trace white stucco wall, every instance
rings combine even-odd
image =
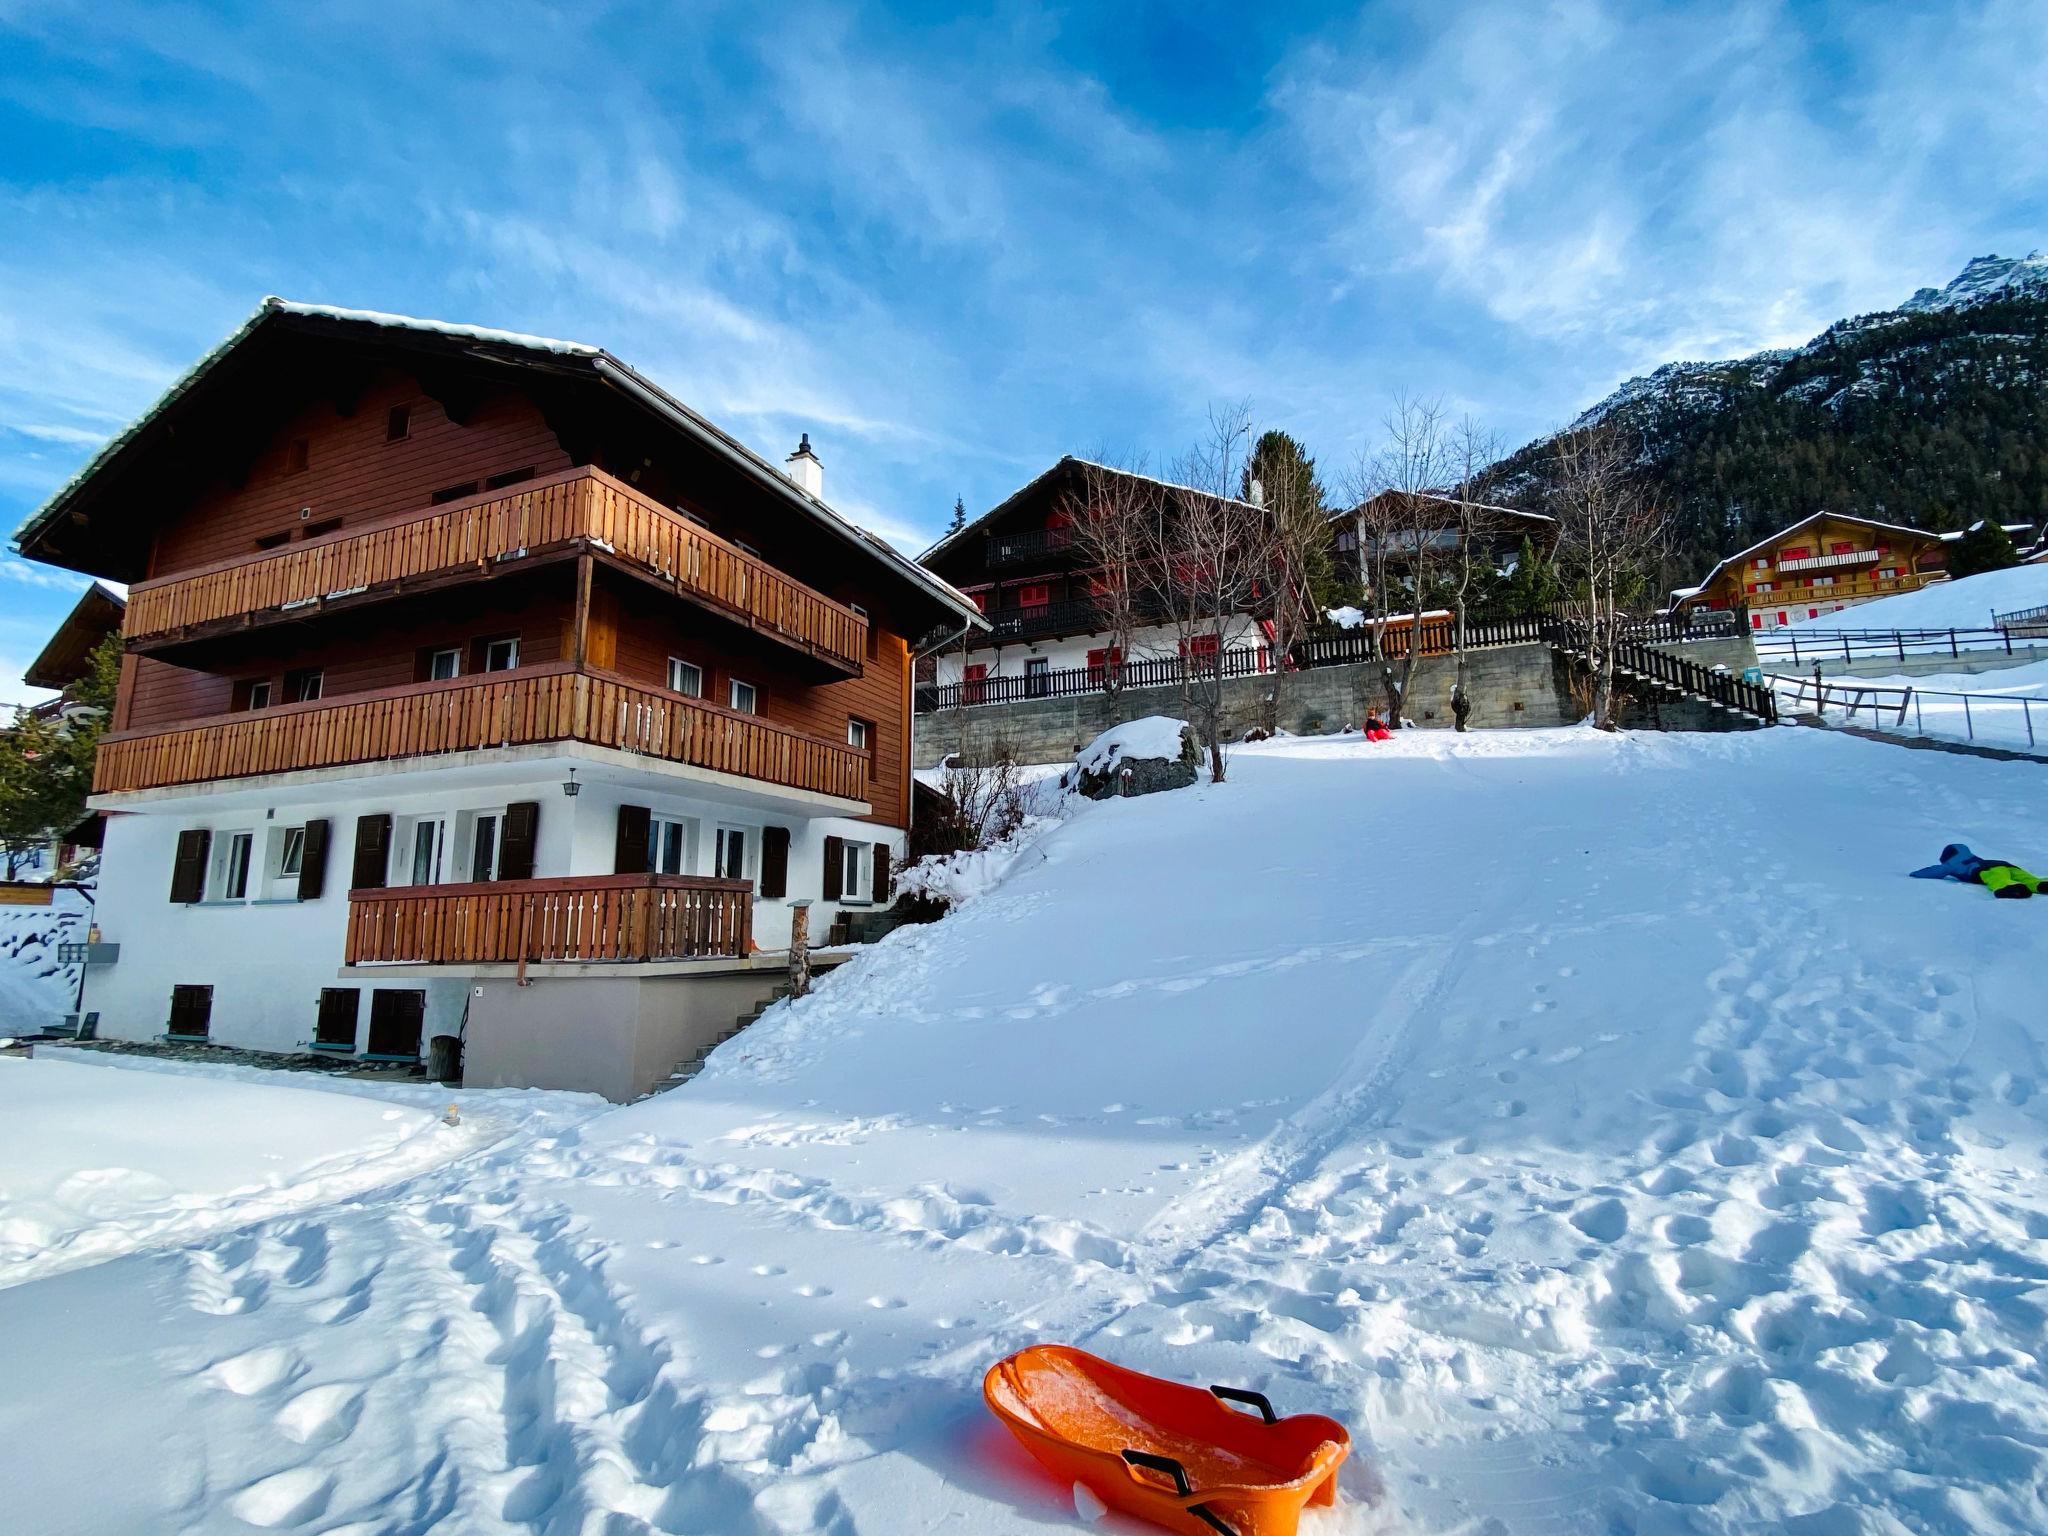
[[[759,881],[762,827],[775,823],[791,830],[788,893],[783,899],[756,899],[753,930],[761,950],[786,948],[793,900],[811,898],[810,933],[821,940],[842,907],[867,907],[867,900],[823,901],[824,838],[889,846],[893,868],[902,864],[903,833],[854,819],[739,803],[697,784],[684,793],[648,781],[606,782],[580,764],[578,796],[562,794],[566,765],[535,764],[520,778],[503,770],[435,769],[336,784],[284,786],[267,798],[257,780],[231,794],[199,794],[158,801],[108,818],[97,913],[102,939],[121,945],[119,961],[88,972],[85,1008],[99,1012],[103,1036],[147,1040],[164,1034],[174,984],[207,984],[214,988],[209,1037],[216,1043],[265,1050],[305,1050],[313,1039],[320,988],[340,985],[375,990],[376,980],[341,976],[357,816],[384,812],[393,815],[391,884],[410,884],[410,826],[421,815],[446,814],[450,827],[441,883],[470,879],[465,843],[466,816],[529,800],[539,805],[534,877],[613,874],[618,807],[629,802],[694,823],[685,874],[712,874],[718,825],[747,831],[747,878]],[[234,831],[251,831],[258,851],[246,900],[217,899],[211,878],[207,900],[189,905],[169,901],[178,834],[189,827],[209,830],[216,865]],[[265,880],[262,855],[272,834],[317,816],[332,822],[323,895],[299,902],[293,882]],[[461,978],[405,978],[388,985],[427,991],[423,1040],[459,1029],[468,983]],[[357,1048],[366,1045],[371,1005],[366,995],[359,1008]]]

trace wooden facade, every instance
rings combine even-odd
[[[383,888],[350,891],[345,961],[351,965],[387,963],[438,964],[529,962],[633,962],[746,956],[751,947],[751,882],[661,875],[616,875]]]
[[[1945,546],[1940,534],[1844,515],[1817,513],[1717,563],[1699,587],[1677,598],[1676,611],[1695,609],[1745,614],[1752,629],[1772,628],[1813,618],[1854,604],[1919,588],[1943,576]]]

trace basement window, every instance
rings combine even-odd
[[[387,415],[386,441],[402,440],[409,437],[410,407],[402,405],[391,408]]]

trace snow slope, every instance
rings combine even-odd
[[[58,1023],[74,1007],[79,968],[61,966],[56,957],[59,942],[84,938],[90,918],[85,900],[69,890],[58,890],[50,907],[0,907],[0,1036],[33,1034]]]
[[[2048,605],[2048,564],[2021,566],[1933,584],[1912,592],[1881,598],[1797,624],[1800,633],[1867,630],[1988,628],[1994,612],[2004,613]]]
[[[1033,1531],[1077,1526],[1072,1492],[1033,1476],[979,1404],[979,1375],[1003,1351],[1052,1337],[1192,1382],[1235,1382],[1349,1422],[1359,1442],[1338,1505],[1307,1533],[2037,1532],[2048,1525],[2048,1280],[2042,988],[2048,909],[1904,876],[1952,840],[2025,861],[2048,852],[2038,769],[1791,730],[1708,737],[1403,732],[1393,743],[1287,740],[1235,752],[1230,784],[1080,808],[944,923],[895,933],[721,1049],[688,1087],[581,1125],[540,1131],[362,1200],[0,1293],[0,1353],[63,1371],[66,1392],[0,1378],[0,1440],[39,1434],[11,1497],[33,1528],[690,1532]]]

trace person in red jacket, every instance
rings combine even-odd
[[[1367,740],[1377,742],[1391,739],[1391,733],[1376,712],[1369,712],[1364,723],[1364,733]]]

